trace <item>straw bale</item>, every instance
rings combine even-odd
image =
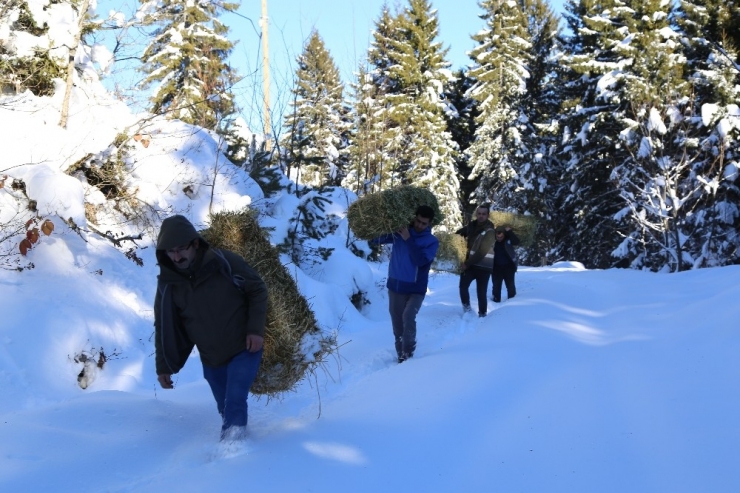
[[[534,240],[537,223],[535,217],[502,211],[491,211],[489,217],[495,226],[506,226],[511,227],[514,232],[520,240],[522,247],[526,247],[531,246]]]
[[[461,264],[465,261],[467,247],[465,238],[460,235],[452,233],[442,232],[435,234],[439,241],[439,248],[437,254],[431,268],[440,271],[446,271],[455,273],[459,273]]]
[[[294,280],[280,260],[278,252],[270,243],[266,232],[259,226],[255,213],[247,210],[239,212],[224,212],[211,215],[211,226],[200,233],[212,247],[226,249],[241,255],[261,276],[268,288],[268,306],[263,357],[258,375],[251,389],[251,393],[272,397],[282,392],[292,390],[305,374],[314,370],[336,346],[335,337],[323,334],[307,301],[300,293]]]
[[[409,224],[413,219],[417,208],[421,205],[429,205],[436,213],[431,225],[437,225],[442,221],[443,217],[434,194],[427,189],[409,186],[403,186],[363,196],[350,205],[347,216],[350,228],[359,239],[368,240],[393,232]]]

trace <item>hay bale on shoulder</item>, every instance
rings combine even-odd
[[[460,235],[452,233],[443,232],[434,235],[439,239],[439,248],[432,266],[434,270],[451,272],[455,273],[459,273],[461,264],[465,261],[467,246],[465,238]]]
[[[532,245],[536,231],[537,221],[533,216],[528,216],[509,212],[492,210],[490,213],[490,219],[496,227],[501,226],[506,226],[511,227],[514,232],[519,238],[521,242],[520,246],[527,247]]]
[[[405,186],[374,193],[363,196],[350,205],[347,216],[350,228],[359,239],[369,240],[385,234],[392,233],[407,225],[413,220],[416,209],[421,205],[428,205],[434,210],[435,214],[432,225],[437,225],[442,221],[443,217],[436,198],[433,193],[426,189],[409,186]]]
[[[224,212],[211,215],[211,226],[200,233],[212,247],[230,250],[242,256],[259,274],[266,283],[268,291],[268,306],[263,358],[255,381],[251,389],[252,394],[273,396],[283,392],[293,390],[306,373],[314,370],[336,347],[336,337],[323,334],[307,301],[300,293],[293,279],[280,260],[277,250],[270,244],[267,233],[260,227],[254,212],[246,210],[241,212]]]

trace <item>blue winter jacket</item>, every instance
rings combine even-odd
[[[430,226],[418,234],[411,224],[408,228],[411,237],[405,241],[398,233],[386,234],[369,242],[373,244],[393,244],[389,268],[387,286],[389,290],[404,294],[426,294],[427,288],[429,271],[438,249],[439,244],[438,240],[431,232]]]

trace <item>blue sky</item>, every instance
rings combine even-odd
[[[396,6],[405,7],[409,2],[374,0],[268,0],[267,11],[269,22],[269,50],[271,70],[271,89],[274,111],[286,106],[287,101],[279,97],[289,85],[295,69],[294,60],[301,52],[305,41],[313,29],[317,29],[339,69],[343,80],[348,85],[353,79],[353,73],[364,58],[371,40],[371,33],[385,3],[394,11]],[[231,29],[231,38],[240,40],[233,57],[235,64],[246,77],[242,85],[242,107],[249,111],[249,95],[261,82],[261,54],[259,34],[262,11],[261,0],[242,1],[239,15],[225,14],[222,19]],[[475,47],[470,35],[485,27],[478,15],[483,11],[474,0],[434,0],[431,5],[438,11],[439,24],[439,40],[449,49],[448,58],[453,70],[466,66],[469,60],[465,53]],[[553,4],[556,11],[561,11],[562,0],[555,0]],[[260,106],[252,102],[254,110],[259,113]]]

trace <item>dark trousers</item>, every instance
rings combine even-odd
[[[493,301],[499,303],[501,299],[502,284],[506,284],[507,296],[509,299],[515,297],[516,293],[515,280],[515,275],[517,268],[515,264],[502,266],[494,265],[492,273],[492,293]]]
[[[250,388],[256,377],[262,357],[263,350],[253,353],[244,350],[236,355],[225,365],[214,367],[203,364],[203,374],[210,386],[217,405],[217,409],[223,420],[221,437],[224,438],[228,429],[235,426],[244,427],[240,432],[245,434],[247,422],[247,399]]]
[[[487,312],[487,290],[490,271],[486,269],[475,267],[471,267],[462,272],[459,283],[459,289],[461,302],[465,306],[470,306],[470,301],[469,288],[474,279],[476,283],[476,289],[478,304],[478,313],[484,316]]]
[[[395,341],[395,346],[399,359],[404,353],[408,356],[413,355],[416,347],[416,334],[417,330],[416,321],[416,316],[420,308],[425,297],[425,294],[409,294],[399,293],[389,290],[389,309]]]

